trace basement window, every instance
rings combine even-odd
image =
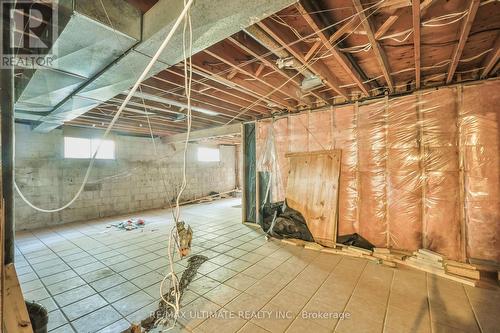
[[[198,150],[198,161],[203,162],[219,162],[220,160],[220,150],[217,148],[213,148],[199,147]]]
[[[90,159],[93,155],[97,149],[101,140],[99,139],[78,138],[74,137],[64,137],[64,157],[72,159]],[[101,146],[97,155],[96,154],[96,159],[115,159],[115,145],[114,141],[110,140],[103,140]]]

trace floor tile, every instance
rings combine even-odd
[[[72,321],[87,314],[96,310],[108,304],[101,296],[96,294],[94,295],[76,302],[62,308],[62,310],[68,319]]]

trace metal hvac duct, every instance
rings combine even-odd
[[[147,12],[142,16],[127,3],[121,0],[102,0],[116,30],[110,28],[99,0],[61,0],[61,6],[69,13],[56,44],[62,52],[55,69],[38,69],[32,75],[26,71],[24,82],[20,81],[18,85],[20,92],[16,105],[16,114],[20,117],[40,120],[35,131],[47,132],[83,114],[91,109],[125,91],[133,85],[173,25],[183,7],[183,0],[160,0]],[[193,50],[194,54],[296,2],[292,0],[256,0],[252,1],[240,0],[220,0],[202,1],[198,0],[191,9],[193,28]],[[149,74],[151,76],[183,60],[182,51],[182,29],[179,29]]]

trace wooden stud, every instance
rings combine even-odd
[[[458,45],[457,45],[453,54],[452,61],[449,68],[447,77],[446,82],[448,84],[452,82],[457,67],[467,40],[475,17],[480,4],[480,0],[472,0],[466,19],[462,27]]]
[[[413,33],[414,37],[414,51],[415,71],[415,75],[416,89],[420,89],[421,85],[421,57],[420,53],[421,51],[420,42],[421,38],[420,27],[420,0],[413,0],[412,8],[413,28],[414,29]]]

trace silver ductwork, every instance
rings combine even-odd
[[[56,68],[36,70],[32,75],[26,73],[18,85],[20,91],[16,105],[16,112],[22,117],[31,119],[39,117],[40,123],[35,127],[36,131],[47,132],[81,115],[130,88],[135,82],[173,25],[183,7],[183,0],[160,0],[147,12],[142,16],[123,0],[102,0],[107,12],[102,9],[101,0],[61,0],[63,6],[70,13],[56,43],[60,51]],[[207,1],[197,0],[190,10],[193,24],[193,54],[198,52],[296,2],[296,0],[256,0],[252,1],[236,0],[227,1],[215,0]],[[149,74],[151,76],[183,60],[182,49],[182,29],[179,29]],[[112,24],[111,28],[105,14],[110,17]]]

